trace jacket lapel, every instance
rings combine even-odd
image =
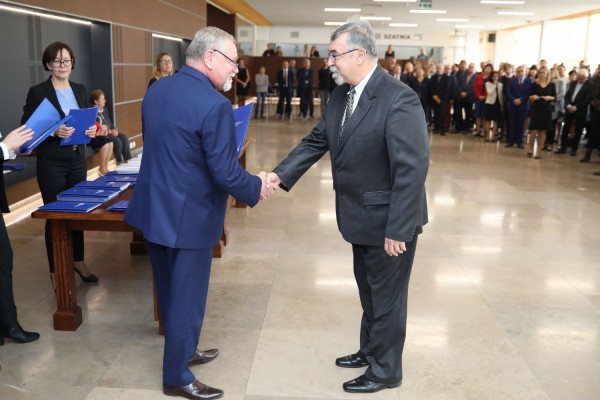
[[[47,78],[49,79],[44,82],[44,86],[45,96],[51,103],[56,109],[59,113],[61,117],[61,119],[65,117],[65,115],[61,107],[53,85],[52,86],[51,78]]]
[[[360,97],[356,108],[353,112],[344,129],[343,134],[336,152],[340,153],[349,139],[354,133],[359,125],[371,108],[373,99],[377,96],[377,90],[383,77],[383,72],[378,65],[373,73],[363,91]],[[339,131],[345,107],[345,101],[340,111],[338,108],[339,117],[336,117],[336,123]],[[337,123],[339,118],[339,125]]]

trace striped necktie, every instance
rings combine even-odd
[[[341,125],[339,133],[339,139],[341,139],[342,138],[343,130],[353,111],[354,102],[355,88],[356,87],[352,86],[351,87],[347,94],[347,100],[345,109],[345,113],[342,124]]]

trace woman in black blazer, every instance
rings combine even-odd
[[[35,332],[28,332],[22,329],[17,318],[17,311],[13,294],[13,281],[12,277],[13,265],[13,253],[2,213],[9,212],[7,200],[5,194],[3,173],[0,173],[0,346],[4,345],[4,338],[7,337],[18,343],[25,343],[37,340],[41,336]],[[8,134],[4,141],[0,142],[0,172],[1,172],[4,161],[14,157],[14,153],[22,145],[32,138],[33,133],[31,129],[27,129],[23,126]]]
[[[57,110],[62,118],[72,109],[89,107],[87,91],[84,85],[69,81],[70,74],[75,65],[75,57],[73,52],[67,44],[60,42],[56,42],[49,45],[45,50],[42,57],[42,62],[44,69],[51,72],[51,76],[45,81],[29,89],[25,105],[23,109],[22,123],[25,123],[42,101],[47,98]],[[70,137],[75,129],[64,124],[36,148],[37,162],[36,174],[44,204],[54,201],[59,193],[86,179],[87,175],[87,169],[85,153],[85,145],[71,146],[60,146],[60,139]],[[75,270],[85,282],[97,282],[98,278],[89,272],[84,262],[83,231],[73,231],[73,241],[74,263]],[[50,221],[47,221],[45,234],[48,259],[51,273],[54,273],[53,251]],[[96,129],[95,125],[86,130],[86,135],[91,137],[95,136]]]

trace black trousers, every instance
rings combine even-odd
[[[292,89],[288,88],[280,88],[279,97],[276,113],[280,115],[284,115],[284,100],[285,102],[285,115],[290,117],[292,108],[291,102],[292,98]]]
[[[113,136],[108,136],[109,140],[113,143],[113,151],[115,159],[118,163],[122,163],[131,159],[132,158],[131,153],[129,141],[128,137],[122,133],[118,133],[117,137]]]
[[[408,250],[398,257],[391,257],[386,254],[383,246],[369,246],[353,245],[354,265],[354,272],[358,287],[360,299],[363,311],[360,334],[360,349],[358,353],[364,355],[369,362],[369,366],[365,372],[365,376],[371,381],[383,383],[396,383],[402,381],[402,356],[406,335],[408,286],[417,243],[417,234],[412,241],[405,244]]]
[[[12,326],[17,324],[17,313],[13,293],[12,277],[13,265],[13,254],[3,216],[0,212],[0,325],[5,326]]]
[[[314,113],[314,97],[313,92],[314,92],[313,88],[306,88],[302,87],[304,88],[299,89],[300,95],[300,113],[305,117],[310,116],[312,117]]]
[[[59,157],[55,158],[38,156],[36,169],[38,185],[40,189],[44,204],[55,201],[58,194],[63,191],[86,179],[87,175],[87,168],[85,155],[76,150],[71,157]],[[84,242],[83,231],[72,231],[73,245],[73,251],[74,261],[83,261],[84,257]],[[45,240],[50,272],[54,273],[53,247],[52,244],[51,223],[47,219],[45,229]]]
[[[441,132],[446,132],[446,112],[447,102],[442,100],[440,104],[433,102],[434,120],[434,132],[438,131]]]
[[[592,118],[590,124],[589,123],[588,136],[587,149],[592,150],[596,149],[600,150],[600,109],[594,109],[592,106],[592,110],[591,114]]]
[[[585,126],[586,119],[587,113],[583,112],[579,112],[573,113],[565,112],[563,128],[562,127],[560,142],[560,149],[566,149],[568,145],[572,152],[576,152],[578,148],[582,133]],[[569,132],[573,123],[575,124],[575,136],[573,139],[569,139]]]

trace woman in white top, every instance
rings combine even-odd
[[[485,100],[484,109],[485,131],[485,137],[491,142],[497,139],[499,121],[501,120],[502,115],[503,93],[503,86],[501,82],[499,82],[499,73],[496,71],[492,71],[489,78],[485,85],[487,95]]]

